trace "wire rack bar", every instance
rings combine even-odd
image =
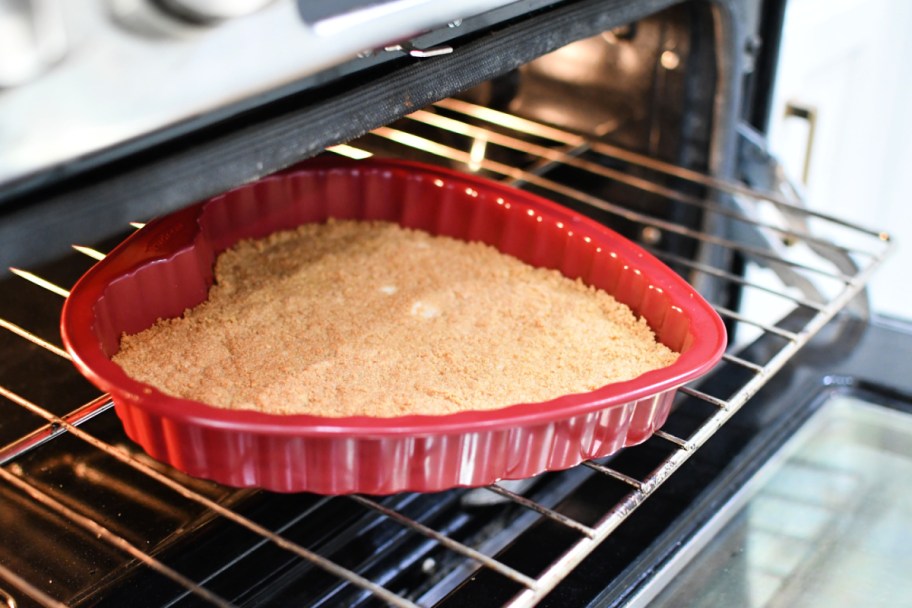
[[[721,191],[767,201],[781,208],[798,212],[803,216],[818,218],[886,241],[890,238],[885,232],[861,226],[833,215],[799,206],[775,193],[758,192],[750,187],[675,165],[656,158],[641,154],[604,142],[590,140],[584,136],[569,132],[564,130],[457,99],[444,99],[433,105],[533,136],[551,140],[572,147],[585,146],[604,155],[671,176],[680,178]]]
[[[534,511],[550,519],[567,527],[575,530],[586,536],[592,537],[595,533],[593,529],[565,515],[544,506],[519,494],[511,491],[497,484],[493,484],[486,487],[485,489],[504,497],[526,508]]]
[[[666,262],[681,265],[701,273],[717,277],[732,283],[774,295],[804,307],[819,311],[827,309],[825,303],[821,303],[764,285],[759,284],[729,272],[664,251],[653,248],[646,247],[652,254]]]
[[[766,249],[748,245],[722,237],[716,236],[638,212],[559,183],[524,171],[516,167],[487,159],[478,162],[479,166],[487,171],[526,182],[636,223],[657,228],[696,240],[709,245],[716,245],[748,256],[781,264],[844,283],[849,283],[853,278],[840,272],[833,272],[784,258]],[[447,159],[467,164],[473,162],[468,153],[404,131],[387,127],[381,127],[371,132],[376,135],[405,146]]]
[[[723,206],[714,201],[685,193],[650,180],[574,156],[573,152],[592,149],[592,143],[567,151],[546,147],[427,111],[420,110],[406,116],[412,120],[464,136],[477,138],[519,152],[536,156],[549,161],[549,165],[565,165],[660,196],[717,214],[742,223],[766,229],[782,237],[798,239],[842,253],[856,253],[872,256],[876,254],[865,250],[844,247],[822,238],[766,222],[729,207]],[[529,173],[540,177],[540,170]]]
[[[18,608],[18,605],[13,596],[1,588],[0,589],[0,601],[8,608]]]
[[[644,483],[634,478],[602,464],[591,461],[585,461],[583,465],[627,484],[640,491],[644,490]]]
[[[516,595],[507,605],[511,607],[534,606],[561,582],[565,576],[593,551],[638,507],[650,496],[660,484],[690,456],[691,451],[676,449],[657,470],[653,472],[643,484],[641,489],[634,489],[612,507],[595,526],[596,536],[592,538],[585,537],[573,545],[543,572],[539,576],[539,585],[537,590],[527,589]]]
[[[230,608],[232,605],[216,594],[204,588],[145,552],[101,524],[71,508],[4,468],[0,466],[0,479],[27,495],[36,502],[57,513],[66,519],[77,524],[100,539],[126,553],[161,575],[186,588],[195,595],[211,604],[225,608]]]
[[[68,297],[70,292],[39,276],[31,272],[18,268],[10,267],[10,271],[14,274],[32,283],[64,298]]]
[[[48,422],[37,429],[0,448],[0,466],[53,439],[59,435],[67,432],[67,427],[60,425],[55,422]],[[62,417],[69,425],[78,426],[113,407],[113,403],[107,395],[103,395],[76,409]],[[0,388],[3,392],[10,393],[9,389]]]
[[[755,372],[756,373],[764,373],[764,370],[763,366],[746,360],[738,356],[728,353],[723,353],[722,360],[745,368]]]
[[[528,588],[536,588],[537,580],[528,576],[443,534],[372,500],[359,495],[351,495],[351,499],[368,508],[372,509],[425,536],[437,542],[443,546],[453,551],[478,562],[490,569]]]
[[[74,244],[72,247],[74,250],[93,259],[97,261],[103,260],[106,256],[105,254],[93,248]]]
[[[719,305],[713,305],[714,310],[722,317],[729,318],[761,329],[765,332],[776,335],[790,341],[796,341],[800,337],[796,333],[753,319],[742,314]]]
[[[673,444],[680,449],[688,451],[693,449],[692,445],[687,441],[662,430],[655,430],[653,435]]]
[[[0,317],[0,327],[1,327],[27,340],[32,343],[41,347],[65,359],[70,360],[70,355],[64,350],[32,333],[18,325],[17,325]]]
[[[8,582],[21,592],[28,596],[34,601],[46,608],[68,608],[66,605],[48,595],[33,585],[16,573],[1,563],[0,564],[0,578]],[[17,608],[18,605],[12,597],[4,591],[0,589],[0,598],[2,598],[7,608]]]
[[[401,608],[415,608],[415,604],[399,596],[350,570],[279,535],[217,502],[184,485],[140,461],[125,451],[99,439],[39,406],[0,385],[0,395],[21,406],[51,423],[65,428],[67,432],[173,490],[183,497],[201,504],[221,516],[261,536],[276,545],[299,556],[315,565],[340,578],[369,591],[388,603]]]
[[[707,402],[721,409],[728,409],[731,407],[731,403],[727,401],[708,394],[697,389],[685,386],[679,389],[679,391],[687,395]]]

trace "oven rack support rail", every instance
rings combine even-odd
[[[579,538],[544,570],[533,573],[523,572],[474,547],[462,543],[371,498],[359,495],[325,500],[350,500],[461,556],[519,585],[520,591],[506,604],[514,608],[536,605],[667,480],[835,315],[861,294],[872,273],[892,248],[889,235],[803,208],[778,195],[761,192],[551,127],[456,100],[445,100],[430,109],[418,111],[393,126],[379,128],[356,142],[329,150],[354,157],[400,151],[429,162],[442,162],[477,171],[637,224],[645,235],[673,234],[702,246],[738,255],[793,279],[791,285],[771,286],[697,260],[652,249],[657,256],[686,274],[695,284],[707,277],[779,300],[787,305],[785,312],[804,310],[799,327],[715,305],[720,315],[737,328],[745,327],[779,345],[760,360],[730,349],[712,373],[736,368],[746,379],[728,395],[709,394],[696,385],[681,387],[679,409],[691,398],[707,403],[711,411],[693,431],[682,436],[659,430],[654,436],[667,447],[667,457],[647,475],[635,477],[600,461],[580,465],[627,488],[623,499],[606,505],[595,522],[582,522],[499,484],[483,489],[572,531]],[[67,434],[235,525],[396,607],[423,606],[429,598],[406,598],[239,513],[224,502],[208,496],[120,446],[105,442],[81,427],[96,416],[112,416],[110,400],[104,394],[62,416],[0,384],[0,396],[44,420],[42,427],[0,447],[0,483],[13,487],[26,497],[213,605],[227,606],[231,603],[166,563],[35,484],[16,460]],[[700,231],[615,203],[550,177],[550,171],[557,167],[579,171],[655,196],[675,205],[692,206],[711,217],[766,235],[768,246],[744,243],[721,234]],[[44,607],[65,605],[39,585],[0,563],[0,599],[15,606],[12,589]],[[58,345],[13,322],[0,318],[0,330],[67,360],[69,356]],[[27,270],[12,269],[14,273],[57,297],[67,297],[67,289]],[[495,149],[533,159],[523,168],[491,159]],[[94,248],[73,245],[78,252],[95,260],[105,255]]]

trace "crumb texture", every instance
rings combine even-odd
[[[556,271],[534,268],[487,245],[439,237],[381,222],[331,221],[325,224],[308,224],[258,240],[241,242],[217,258],[215,283],[207,301],[176,319],[162,320],[139,334],[124,337],[115,360],[129,375],[177,397],[199,400],[218,407],[286,414],[306,413],[325,416],[431,414],[498,408],[517,403],[545,401],[566,394],[585,392],[671,364],[678,355],[656,341],[647,323],[606,293],[565,277]]]

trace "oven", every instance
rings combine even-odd
[[[912,386],[897,364],[912,355],[909,325],[870,314],[864,286],[892,248],[888,233],[806,208],[764,141],[785,2],[748,0],[487,0],[442,6],[431,2],[224,2],[118,0],[76,10],[61,1],[0,3],[15,51],[0,66],[0,267],[0,400],[0,599],[9,606],[400,606],[769,605],[775,601],[833,600],[824,576],[864,586],[871,563],[881,565],[875,597],[904,598],[896,564],[909,563],[872,541],[856,561],[827,563],[828,549],[878,521],[895,522],[881,540],[901,529]],[[183,474],[149,457],[125,436],[109,399],[83,379],[60,344],[60,307],[77,279],[124,237],[148,220],[318,156],[390,156],[444,166],[527,189],[608,225],[651,252],[696,287],[725,321],[730,347],[710,374],[680,389],[667,423],[644,443],[570,469],[478,488],[378,496],[327,496],[231,488]],[[814,512],[816,525],[786,525],[799,516],[755,506],[772,501]],[[858,503],[877,504],[881,514],[845,523]],[[830,462],[823,452],[866,454]]]

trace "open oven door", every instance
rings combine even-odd
[[[895,606],[898,598],[908,597],[912,516],[912,385],[896,363],[912,357],[912,324],[878,317],[869,322],[845,315],[834,322],[748,404],[684,467],[688,472],[662,490],[694,500],[611,587],[592,601],[592,605],[667,606]],[[686,475],[710,481],[695,495],[686,482]]]

